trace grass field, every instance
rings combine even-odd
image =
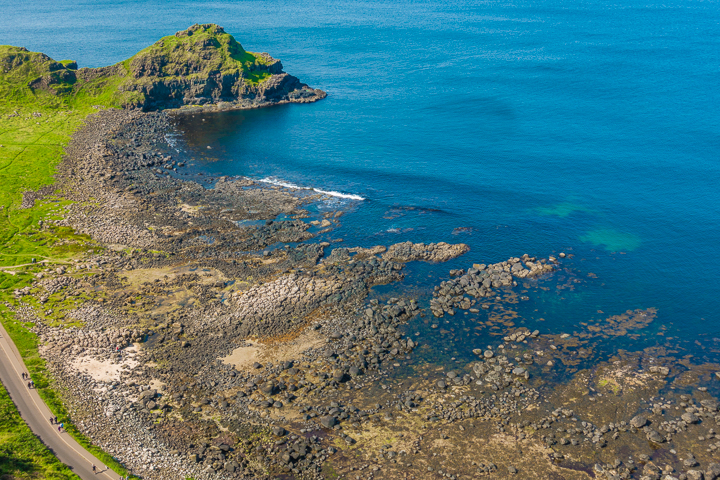
[[[57,459],[31,431],[22,419],[4,387],[0,384],[0,477],[8,474],[18,479],[79,480],[79,478],[70,469]]]
[[[16,304],[12,292],[31,283],[34,273],[49,265],[65,263],[94,247],[88,236],[75,234],[70,228],[51,225],[52,220],[59,218],[66,202],[52,196],[27,208],[22,208],[23,192],[37,190],[53,183],[53,174],[73,133],[81,126],[88,115],[97,111],[96,106],[112,106],[107,89],[82,90],[56,95],[31,89],[28,85],[29,79],[47,72],[42,63],[33,62],[32,68],[0,73],[0,201],[0,267],[26,266],[0,269],[0,319],[18,348],[43,399],[54,414],[65,423],[67,432],[103,462],[121,475],[127,474],[123,466],[84,437],[69,420],[58,392],[52,389],[44,360],[38,355],[38,337],[29,330],[29,326],[17,321],[4,303]],[[0,474],[11,474],[17,478],[77,479],[31,432],[20,416],[3,387],[0,396]],[[14,47],[0,47],[0,65],[3,55],[11,55]],[[52,58],[44,62],[52,67]]]

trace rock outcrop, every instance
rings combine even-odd
[[[295,77],[284,72],[282,63],[266,53],[253,53],[245,51],[239,43],[221,27],[212,24],[193,26],[172,36],[165,37],[128,60],[111,68],[126,74],[126,80],[119,86],[119,90],[136,94],[131,96],[136,104],[146,110],[165,108],[176,108],[188,105],[213,105],[222,108],[252,107],[268,104],[294,102],[302,103],[315,101],[326,97],[325,92],[308,87]]]
[[[283,72],[283,64],[266,53],[250,53],[221,27],[214,24],[196,25],[160,40],[129,59],[108,67],[79,69],[76,62],[68,60],[58,62],[44,54],[29,51],[22,47],[0,46],[0,80],[9,84],[20,85],[30,95],[51,95],[57,98],[53,102],[73,104],[73,98],[79,93],[105,99],[110,98],[109,106],[128,108],[140,108],[145,111],[172,109],[191,106],[218,109],[252,108],[284,103],[309,103],[325,98],[326,93],[300,82],[298,78]]]

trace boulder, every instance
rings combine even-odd
[[[320,421],[321,425],[325,427],[325,428],[332,429],[336,424],[337,426],[338,422],[337,418],[331,415],[321,417]]]
[[[630,421],[630,425],[635,428],[639,429],[644,427],[647,423],[647,418],[645,415],[639,414],[631,419]]]
[[[645,427],[645,431],[647,439],[655,443],[661,443],[665,442],[665,438],[662,436],[655,430],[649,427]]]
[[[691,424],[698,423],[699,419],[695,414],[691,413],[683,413],[681,417],[683,421],[687,423],[687,424]]]

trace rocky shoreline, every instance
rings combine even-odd
[[[492,322],[494,311],[506,312],[529,295],[529,285],[543,282],[564,269],[561,256],[544,259],[524,255],[493,264],[473,264],[438,283],[429,299],[400,294],[381,302],[368,296],[373,287],[402,281],[407,262],[443,262],[469,253],[465,244],[399,244],[370,248],[334,247],[313,237],[337,223],[338,211],[314,218],[305,207],[324,198],[239,178],[196,178],[184,171],[188,161],[170,148],[165,138],[174,130],[171,115],[130,110],[101,110],[76,134],[57,173],[57,193],[72,202],[63,208],[63,220],[46,223],[43,228],[71,227],[95,241],[95,251],[64,267],[49,268],[38,274],[33,285],[16,291],[17,305],[10,306],[21,320],[32,323],[42,342],[41,351],[80,431],[143,478],[394,478],[720,479],[719,405],[702,384],[716,380],[714,366],[682,363],[662,355],[624,353],[573,374],[549,388],[546,381],[560,365],[575,365],[590,352],[592,335],[642,328],[654,318],[651,311],[634,311],[573,335],[557,335],[496,322],[498,334],[491,345],[476,345],[477,361],[441,367],[418,359],[430,350],[413,326],[421,321],[438,330],[468,314]],[[47,189],[27,194],[28,205],[54,193]]]

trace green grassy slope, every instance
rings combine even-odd
[[[169,79],[178,78],[191,79],[195,77],[207,77],[211,72],[226,75],[236,74],[244,78],[248,84],[257,84],[271,76],[266,67],[271,63],[269,57],[245,51],[232,35],[225,33],[220,26],[211,25],[197,25],[185,31],[161,39],[121,64],[134,78],[125,79],[126,84],[158,78]]]
[[[161,39],[129,59],[114,66],[97,69],[76,69],[77,65],[69,60],[58,62],[42,53],[30,52],[21,47],[0,46],[0,176],[0,267],[29,263],[31,259],[61,261],[81,250],[89,240],[64,229],[40,227],[39,220],[59,214],[63,203],[50,200],[29,209],[20,208],[23,192],[38,189],[53,182],[52,175],[73,132],[82,125],[85,118],[99,108],[117,108],[143,104],[146,93],[142,87],[152,82],[182,79],[205,78],[210,74],[237,75],[248,84],[257,84],[270,77],[270,72],[281,69],[279,63],[267,56],[248,52],[231,36],[215,25],[194,25],[189,29]]]
[[[32,479],[65,480],[80,480],[77,476],[66,466],[57,459],[31,431],[22,419],[4,387],[0,384],[0,478],[7,474],[19,480]]]
[[[86,117],[102,108],[119,106],[116,90],[120,77],[99,78],[80,84],[65,73],[73,73],[60,62],[56,62],[44,55],[16,47],[0,46],[0,164],[0,319],[20,351],[43,399],[58,418],[68,420],[66,411],[57,392],[52,389],[44,362],[38,352],[38,338],[29,330],[31,326],[18,322],[2,303],[17,304],[12,294],[14,290],[30,284],[34,273],[47,266],[31,261],[61,264],[94,247],[88,236],[75,234],[70,228],[52,225],[51,220],[60,218],[65,201],[52,196],[27,208],[22,208],[23,192],[37,190],[53,183],[53,174],[73,133],[81,127]],[[76,478],[69,470],[63,473],[62,465],[28,430],[11,401],[0,398],[0,473],[11,473],[18,478],[44,478],[53,479]],[[73,437],[119,474],[128,473],[121,465],[79,433],[70,421],[66,421],[67,430]],[[42,88],[37,87],[39,78],[49,79]]]

